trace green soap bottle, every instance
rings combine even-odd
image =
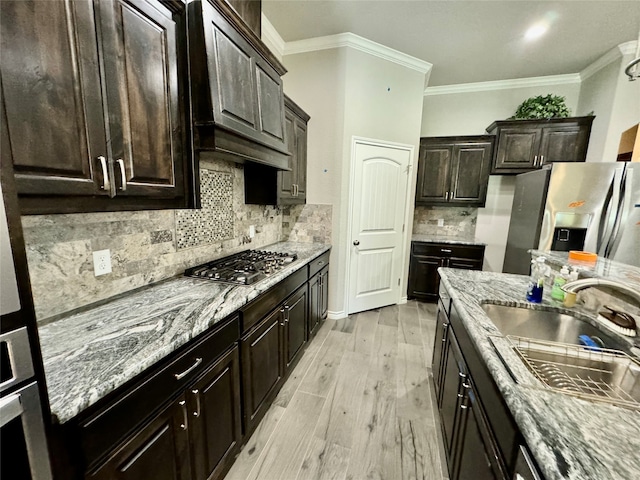
[[[569,271],[568,266],[564,265],[561,269],[560,273],[555,276],[552,288],[551,295],[552,298],[561,301],[563,301],[565,297],[565,293],[561,288],[567,283],[569,276]]]

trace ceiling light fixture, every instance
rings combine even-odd
[[[526,41],[532,41],[537,39],[544,35],[548,31],[549,26],[547,22],[540,22],[533,25],[526,31],[525,36]]]

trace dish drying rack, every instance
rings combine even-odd
[[[640,362],[621,351],[600,348],[596,349],[583,346],[546,341],[507,335],[507,339],[532,374],[548,389],[588,400],[607,403],[640,411]]]

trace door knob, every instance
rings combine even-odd
[[[357,240],[354,240],[353,243],[354,246],[357,246],[361,243]]]

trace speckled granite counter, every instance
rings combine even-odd
[[[264,280],[249,286],[237,286],[184,277],[170,279],[96,307],[72,315],[41,327],[39,332],[51,410],[62,424],[103,397],[228,316],[289,275],[308,264],[313,259],[330,249],[329,245],[282,242],[263,248],[272,251],[297,253],[299,259]]]
[[[576,264],[581,277],[609,278],[609,279],[621,281],[640,290],[640,268],[600,257],[599,256],[597,262],[592,266],[580,264]],[[564,265],[574,265],[568,261],[568,252],[534,250],[530,250],[532,257],[544,256],[549,264],[560,267]]]
[[[446,243],[455,244],[472,245],[485,246],[486,244],[482,242],[477,241],[475,237],[457,236],[443,236],[433,235],[417,234],[413,234],[411,240],[415,242],[436,243]]]
[[[442,283],[449,291],[464,324],[493,377],[542,472],[547,480],[565,479],[586,480],[623,479],[640,479],[640,413],[600,403],[593,403],[544,389],[520,361],[504,338],[492,336],[501,334],[482,309],[481,303],[492,303],[545,309],[556,305],[546,296],[542,305],[534,307],[523,300],[528,280],[525,276],[487,272],[456,270],[441,267]],[[497,353],[496,348],[508,364],[518,381],[514,380]]]

